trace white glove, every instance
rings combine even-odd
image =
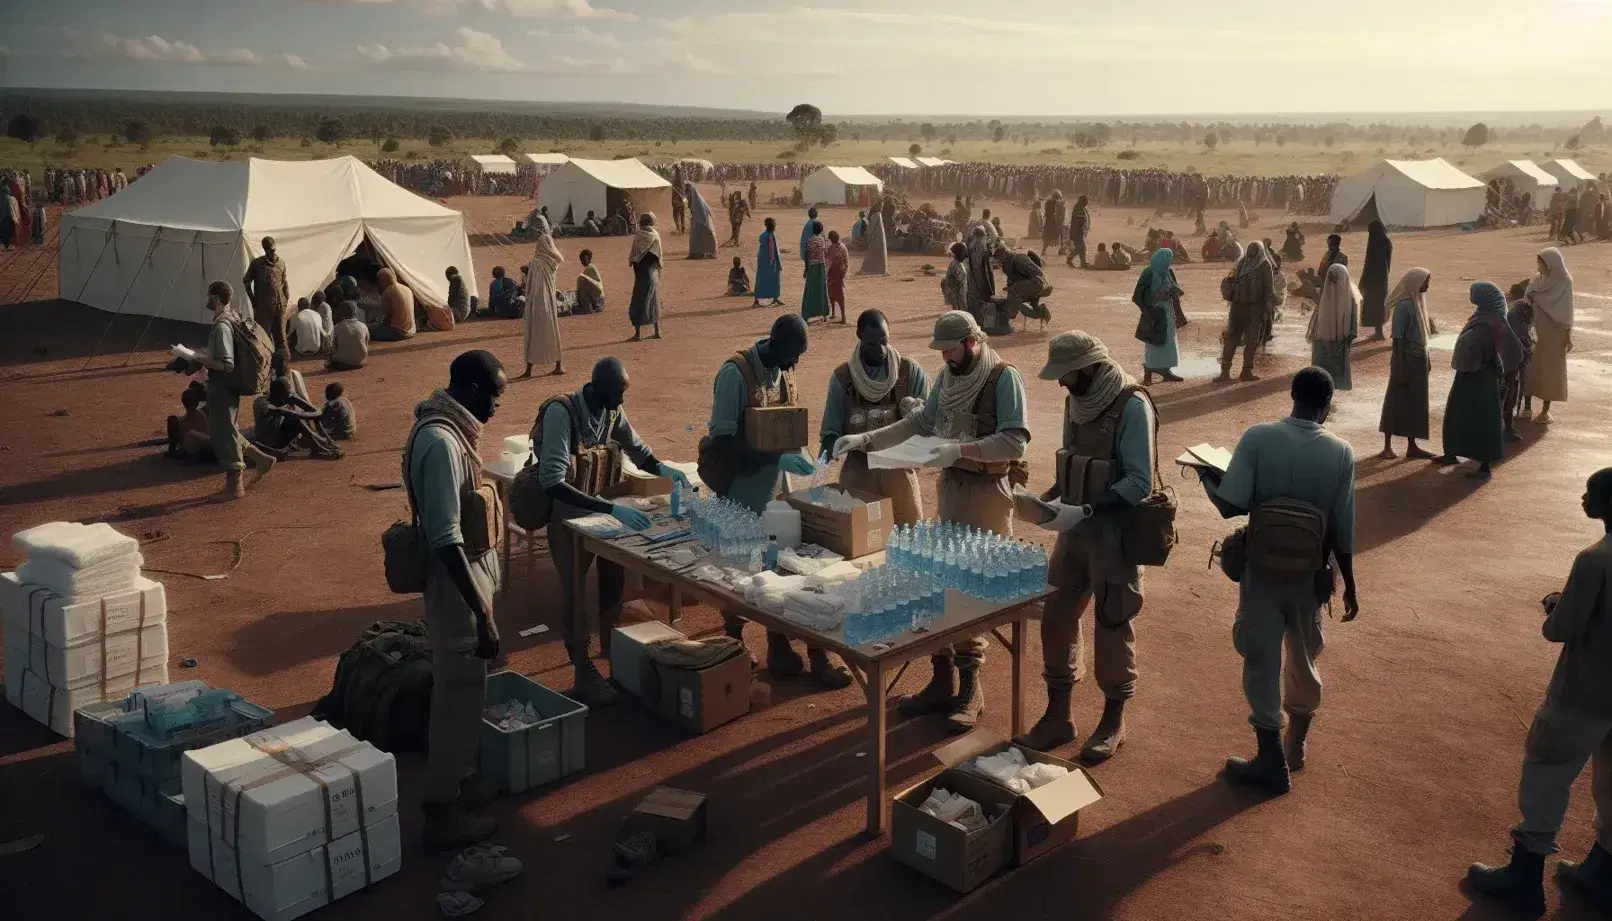
[[[1059,533],[1067,532],[1092,515],[1093,511],[1091,505],[1071,505],[1058,502],[1048,503],[1057,509],[1055,516],[1048,522],[1038,525],[1044,529]]]
[[[863,450],[871,444],[871,435],[866,433],[841,436],[835,443],[832,452],[832,459],[838,459],[852,451]]]
[[[916,397],[905,397],[898,403],[900,415],[904,418],[910,416],[922,410],[924,406],[924,402]]]
[[[925,466],[937,468],[948,468],[962,458],[962,445],[958,443],[943,443],[935,448],[933,454],[924,460]]]

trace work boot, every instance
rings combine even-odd
[[[589,656],[583,655],[572,659],[575,676],[574,691],[576,697],[589,706],[608,706],[616,703],[619,697],[618,691],[602,676]]]
[[[1506,903],[1527,918],[1540,918],[1546,911],[1543,883],[1544,855],[1534,854],[1514,843],[1509,864],[1503,867],[1492,867],[1482,864],[1473,864],[1468,870],[1466,879],[1473,889],[1484,895]]]
[[[931,681],[917,695],[905,695],[898,700],[897,709],[902,716],[914,717],[938,713],[948,710],[956,693],[954,678],[954,665],[951,659],[937,656],[930,659],[933,671]]]
[[[440,850],[461,850],[492,836],[498,829],[498,821],[490,816],[475,815],[465,812],[455,803],[422,803],[422,810],[425,814],[425,821],[422,832],[423,843],[429,848]]]
[[[256,485],[272,468],[277,460],[251,443],[245,443],[242,451],[245,462],[252,468],[252,473],[245,479],[244,488],[248,489]]]
[[[767,670],[774,677],[798,677],[804,670],[804,663],[799,654],[795,652],[786,636],[782,634],[770,632],[767,635]]]
[[[1285,754],[1289,772],[1296,772],[1302,770],[1305,764],[1306,748],[1305,749],[1306,737],[1313,720],[1313,714],[1289,714],[1289,718],[1285,742]]]
[[[1124,715],[1126,700],[1110,698],[1105,698],[1104,710],[1098,724],[1082,749],[1081,756],[1083,761],[1093,764],[1100,764],[1110,759],[1126,741],[1126,729]]]
[[[234,470],[228,470],[226,477],[226,483],[218,495],[223,500],[234,500],[244,497],[245,489],[242,479],[242,471]]]
[[[1047,708],[1045,713],[1029,732],[1016,737],[1013,741],[1023,747],[1039,751],[1050,751],[1074,741],[1077,735],[1071,716],[1071,689],[1056,690],[1049,688]]]
[[[1557,864],[1557,878],[1564,886],[1586,897],[1594,904],[1612,910],[1612,853],[1597,843],[1592,848],[1584,862],[1563,861]]]
[[[983,688],[977,680],[979,667],[977,662],[958,665],[959,680],[958,692],[951,702],[948,718],[948,729],[955,734],[967,733],[973,729],[984,708],[984,697]]]
[[[745,644],[743,632],[743,621],[737,621],[729,623],[725,619],[724,628],[724,634],[730,638],[737,639],[741,646],[745,646],[752,673],[759,669],[758,660]]]
[[[1290,786],[1289,770],[1284,756],[1280,731],[1275,729],[1256,729],[1257,753],[1252,762],[1235,756],[1227,760],[1225,767],[1225,776],[1228,782],[1235,785],[1248,787],[1272,795],[1281,795],[1289,792]]]
[[[832,661],[824,650],[817,648],[808,648],[808,660],[810,673],[819,683],[830,689],[842,689],[852,684],[852,678],[847,668]]]
[[[498,785],[485,775],[478,771],[461,781],[457,804],[460,809],[468,813],[475,813],[494,802],[501,795]]]

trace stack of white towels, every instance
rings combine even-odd
[[[123,697],[140,685],[167,683],[166,603],[162,585],[142,577],[138,542],[107,525],[53,522],[14,534],[13,542],[27,557],[14,573],[0,574],[0,617],[3,621],[5,690],[7,701],[64,736],[72,736],[72,711],[90,704]]]

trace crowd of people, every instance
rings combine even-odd
[[[518,160],[515,174],[489,173],[480,169],[469,159],[404,160],[391,158],[381,158],[367,162],[370,167],[399,186],[429,197],[440,197],[464,195],[518,195],[529,198],[535,196],[540,170],[535,165]]]

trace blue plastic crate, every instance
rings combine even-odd
[[[127,770],[153,781],[159,786],[180,778],[180,765],[184,752],[206,747],[261,730],[272,722],[273,711],[244,700],[231,701],[223,721],[174,732],[166,738],[159,738],[148,728],[144,713],[127,713],[117,723],[115,737],[115,759],[122,770]]]
[[[500,672],[487,678],[485,705],[492,706],[512,700],[530,703],[542,718],[540,723],[507,732],[483,718],[480,741],[480,765],[483,775],[505,793],[519,793],[582,771],[585,766],[585,722],[589,707],[553,691],[517,672]]]
[[[116,723],[124,714],[122,701],[107,701],[83,707],[74,712],[74,748],[81,782],[90,787],[104,788],[109,781],[108,774],[116,756]]]

